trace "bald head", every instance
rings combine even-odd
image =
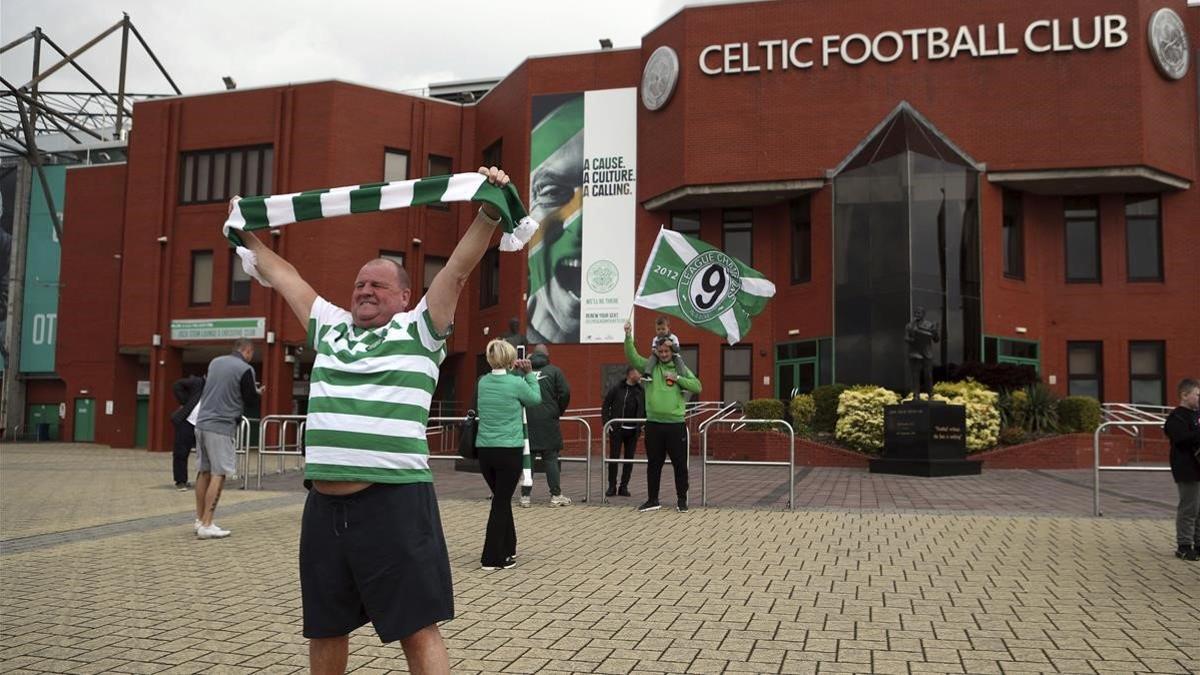
[[[549,352],[548,347],[544,344],[539,344],[533,347],[533,354],[540,354],[544,355],[549,356]]]

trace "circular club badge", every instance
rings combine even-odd
[[[663,45],[659,47],[653,52],[648,60],[644,69],[641,87],[641,95],[643,104],[646,109],[652,111],[658,110],[665,106],[673,93],[677,83],[679,74],[679,60],[675,51],[671,47]]]
[[[600,259],[590,265],[587,274],[587,282],[592,291],[599,294],[605,294],[610,292],[616,287],[619,277],[618,267],[612,261],[605,259]]]
[[[680,310],[689,321],[694,324],[707,322],[718,317],[733,307],[738,293],[741,289],[741,275],[739,267],[731,257],[718,250],[712,250],[700,254],[687,264],[681,274],[677,290]]]

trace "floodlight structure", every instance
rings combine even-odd
[[[14,209],[13,234],[9,240],[10,253],[7,278],[0,281],[7,284],[7,306],[0,317],[0,353],[5,359],[3,385],[0,389],[0,430],[9,440],[19,436],[24,405],[24,393],[18,366],[26,242],[22,234],[29,210],[31,174],[36,172],[55,235],[62,241],[62,223],[43,167],[47,164],[75,163],[81,161],[107,161],[120,156],[132,118],[133,105],[137,100],[182,93],[126,13],[121,19],[68,54],[38,26],[25,35],[0,47],[0,57],[28,43],[33,47],[30,79],[22,85],[0,76],[0,176],[17,171],[18,189],[16,203],[4,205]],[[126,78],[131,35],[149,57],[170,87],[170,92],[144,93],[127,91]],[[121,44],[116,86],[106,86],[79,62],[79,57],[119,31]],[[45,81],[64,69],[72,69],[91,85],[91,89],[51,89]],[[55,62],[43,69],[44,49]]]
[[[42,167],[46,159],[62,154],[74,155],[76,150],[59,148],[39,148],[38,138],[60,133],[78,146],[97,141],[120,140],[132,116],[132,102],[165,94],[134,93],[125,90],[130,36],[133,36],[158,69],[175,94],[182,93],[126,13],[122,19],[97,35],[69,54],[38,27],[22,37],[0,47],[0,56],[27,42],[33,42],[32,79],[20,86],[1,76],[0,81],[4,89],[0,91],[0,155],[16,155],[24,158],[39,175],[55,231],[61,240],[62,230],[52,198],[47,189]],[[115,94],[79,63],[78,58],[119,30],[122,37],[118,80]],[[48,78],[69,65],[93,86],[94,90],[72,91],[45,90],[41,85]],[[59,60],[45,70],[41,68],[43,44],[58,54]]]

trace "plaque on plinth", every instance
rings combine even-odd
[[[886,473],[929,477],[942,476],[977,475],[981,472],[981,462],[966,459],[966,420],[964,407],[931,400],[915,400],[885,407],[884,449],[882,457],[869,460],[869,470],[873,473]]]

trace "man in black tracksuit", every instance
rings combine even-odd
[[[640,383],[641,373],[638,368],[631,366],[627,370],[625,379],[612,387],[605,397],[602,409],[602,422],[606,423],[613,419],[645,419],[645,398],[644,391]],[[640,423],[616,423],[609,431],[610,459],[620,458],[624,447],[624,459],[633,459],[641,427]],[[608,486],[605,496],[631,496],[628,487],[632,473],[633,466],[629,463],[623,464],[619,489],[616,482],[617,464],[613,463],[608,465]]]
[[[1200,381],[1191,378],[1182,380],[1178,388],[1180,403],[1168,416],[1163,428],[1171,443],[1170,456],[1171,471],[1179,493],[1179,502],[1176,521],[1177,557],[1190,561],[1200,560],[1200,411]]]
[[[173,477],[176,488],[181,491],[187,490],[192,487],[187,481],[188,473],[187,466],[190,452],[196,446],[194,428],[188,419],[200,399],[205,383],[205,377],[193,375],[179,379],[173,385],[173,394],[181,406],[170,416],[174,427],[173,464]]]

